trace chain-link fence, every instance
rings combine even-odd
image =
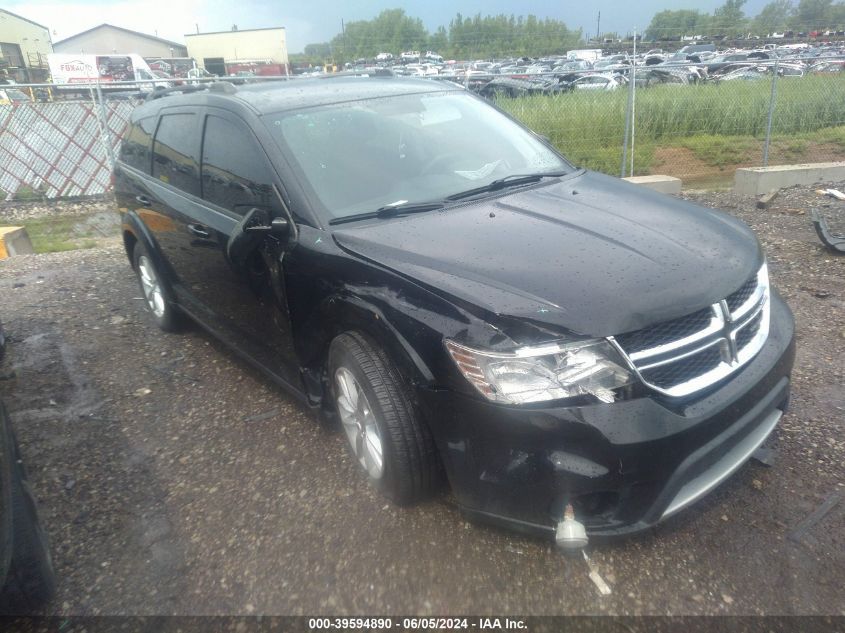
[[[688,189],[729,186],[737,167],[845,160],[845,56],[818,58],[785,57],[732,63],[631,64],[627,59],[600,69],[580,70],[553,66],[504,67],[496,73],[471,62],[432,74],[426,69],[413,69],[416,73],[457,83],[489,99],[549,140],[576,164],[614,175],[665,174],[681,178]],[[77,87],[75,100],[64,100],[59,90],[15,85],[18,99],[0,107],[0,201],[95,195],[108,191],[111,161],[132,110],[140,101],[140,95],[99,91],[97,86]],[[287,81],[286,77],[250,80]]]
[[[706,66],[648,67],[626,68],[622,72],[546,74],[516,78],[490,77],[480,91],[538,133],[544,135],[577,164],[615,175],[667,174],[683,179],[685,187],[717,187],[731,185],[736,168],[783,164],[845,160],[845,58],[830,58],[812,63],[796,58],[741,65],[716,73],[706,73]]]
[[[128,100],[97,99],[92,90],[87,99],[42,101],[29,99],[9,99],[12,103],[0,106],[0,200],[30,200],[44,198],[75,197],[101,194],[107,190],[110,181],[111,159],[136,102]],[[14,86],[2,92],[29,96],[27,87]]]

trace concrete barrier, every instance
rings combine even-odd
[[[827,162],[823,163],[800,164],[753,168],[741,168],[736,170],[734,189],[735,193],[742,195],[752,195],[757,196],[768,192],[773,189],[779,189],[796,185],[809,185],[821,182],[835,182],[845,180],[845,162]]]
[[[33,254],[34,250],[28,235],[23,227],[0,227],[0,260],[16,255],[25,254]]]
[[[641,185],[662,193],[671,194],[679,194],[681,191],[682,180],[674,177],[663,175],[650,175],[648,176],[639,176],[623,178],[625,180],[632,183]]]

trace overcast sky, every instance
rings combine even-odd
[[[410,15],[421,18],[429,30],[448,24],[458,10],[466,15],[499,13],[521,15],[533,14],[563,20],[571,28],[583,28],[589,34],[595,34],[597,13],[601,10],[601,30],[626,34],[636,27],[641,30],[646,27],[655,12],[665,9],[699,9],[710,13],[725,0],[645,0],[631,1],[537,0],[533,2],[520,2],[516,0],[418,0],[410,3],[393,0],[311,0],[295,2],[259,0],[119,0],[112,2],[100,0],[80,0],[72,2],[59,2],[55,0],[4,0],[4,8],[47,26],[56,41],[105,22],[181,42],[184,34],[196,31],[197,25],[201,31],[229,30],[234,23],[241,29],[274,26],[286,26],[289,52],[300,52],[307,43],[325,41],[341,30],[341,19],[348,21],[372,18],[382,9],[400,7]],[[767,0],[749,0],[745,8],[747,14],[755,15]]]

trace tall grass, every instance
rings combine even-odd
[[[706,137],[725,137],[721,144],[732,142],[737,137],[761,139],[765,136],[771,91],[771,81],[737,81],[684,86],[667,85],[638,89],[636,96],[636,126],[637,152],[635,172],[647,172],[656,146],[687,147],[713,157],[713,146],[721,141],[702,140]],[[564,153],[580,164],[611,173],[618,173],[628,99],[627,88],[609,92],[582,91],[556,95],[498,99],[498,104],[538,133],[546,136]],[[843,138],[841,126],[845,125],[845,73],[798,78],[786,77],[778,80],[772,132],[779,137],[801,136],[827,138],[836,144]],[[738,159],[746,153],[737,150],[734,154]]]

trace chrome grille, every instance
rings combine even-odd
[[[684,338],[702,330],[709,325],[713,316],[713,310],[709,307],[681,318],[665,322],[640,330],[618,336],[616,340],[627,352],[632,353],[652,348],[666,342]]]
[[[641,371],[644,379],[649,383],[662,388],[670,388],[676,385],[693,379],[717,367],[722,361],[722,355],[718,346],[710,346],[686,358],[682,362],[670,363]]]
[[[738,290],[727,297],[726,300],[728,307],[732,312],[735,311],[745,303],[751,296],[757,288],[757,278],[755,276],[750,279]]]
[[[720,302],[686,316],[611,338],[644,383],[661,393],[675,397],[686,396],[713,385],[728,376],[752,358],[762,347],[768,335],[770,317],[768,272],[765,264],[758,273],[736,291]]]
[[[758,333],[761,325],[762,318],[762,314],[760,311],[743,327],[737,331],[736,338],[736,344],[738,349],[743,349],[751,342]]]

